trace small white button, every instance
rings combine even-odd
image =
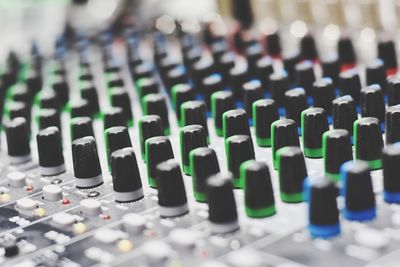
[[[209,261],[205,263],[200,265],[200,267],[227,267],[229,266],[221,262],[215,261]]]
[[[97,240],[103,243],[108,244],[114,243],[121,237],[120,232],[110,229],[104,228],[106,229],[100,229],[95,232],[94,237]]]
[[[370,248],[375,249],[379,249],[384,247],[389,243],[389,239],[386,237],[384,233],[374,229],[366,228],[357,231],[354,236],[356,242],[361,245]]]
[[[43,192],[43,197],[45,200],[52,201],[57,201],[62,199],[62,190],[59,186],[51,184],[50,185],[46,185],[42,188]]]
[[[54,223],[55,223],[61,226],[68,226],[72,225],[75,221],[74,216],[68,213],[58,213],[60,214],[55,214],[52,219]]]
[[[239,250],[229,254],[228,258],[228,262],[232,265],[236,267],[257,267],[261,265],[263,261],[261,257],[255,252],[251,250]]]
[[[127,214],[126,214],[122,217],[123,225],[124,230],[132,234],[136,234],[139,233],[145,229],[146,219],[145,217],[139,214],[133,213],[129,213]]]
[[[26,174],[18,171],[14,171],[7,174],[7,176],[8,182],[10,186],[15,187],[22,187],[26,186]]]
[[[170,241],[176,246],[182,248],[194,248],[196,241],[199,239],[200,235],[199,233],[191,230],[185,229],[175,229],[170,232],[169,237]]]
[[[31,199],[27,198],[22,198],[17,201],[17,208],[22,209],[20,210],[30,211],[36,209],[38,205],[37,206],[37,202]]]
[[[85,199],[80,202],[82,214],[89,215],[93,216],[98,215],[101,213],[101,202],[97,201],[99,200],[89,199]]]
[[[144,253],[149,261],[149,262],[154,264],[161,263],[166,260],[167,260],[171,253],[172,252],[170,246],[164,242],[160,241],[149,241],[144,244],[142,248]]]

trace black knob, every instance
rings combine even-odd
[[[323,108],[319,108],[310,108],[303,111],[301,115],[301,120],[302,140],[304,152],[304,156],[311,158],[319,158],[323,156],[322,141],[322,137],[323,133],[329,130],[329,126],[325,110]]]
[[[106,129],[117,126],[125,126],[126,128],[127,124],[126,118],[124,115],[123,109],[119,107],[111,107],[106,109],[103,114],[103,119],[104,129]]]
[[[245,82],[248,81],[248,69],[245,67],[241,66],[237,67],[235,65],[235,67],[231,69],[229,74],[230,78],[230,86],[236,100],[240,100],[242,99],[243,91],[242,87]]]
[[[340,94],[343,95],[350,95],[354,100],[357,104],[358,104],[360,100],[361,86],[361,82],[360,77],[357,71],[353,69],[349,69],[351,70],[344,71],[340,73],[339,77],[338,86],[340,90]]]
[[[302,126],[301,125],[301,114],[303,110],[307,109],[308,105],[307,104],[307,97],[304,89],[302,88],[296,88],[294,89],[288,90],[285,94],[285,107],[286,117],[295,121],[298,127]]]
[[[387,91],[388,99],[388,106],[390,106],[400,104],[400,79],[396,77],[389,78]]]
[[[165,78],[165,83],[167,87],[166,89],[167,89],[170,94],[171,90],[171,89],[174,85],[188,83],[189,80],[187,71],[184,66],[180,65],[179,65],[174,68],[170,70],[167,74]]]
[[[341,66],[342,70],[353,69],[357,61],[355,50],[353,46],[352,40],[348,37],[342,37],[338,42],[338,51],[339,59]]]
[[[65,172],[65,168],[61,136],[58,128],[53,126],[54,127],[49,127],[42,130],[38,133],[36,138],[37,142],[40,169],[41,175],[46,176],[51,176],[59,174]]]
[[[86,136],[90,136],[94,137],[94,133],[92,124],[92,120],[88,117],[79,117],[71,119],[71,139],[72,141]]]
[[[125,84],[123,78],[122,78],[120,73],[116,72],[108,72],[106,78],[107,76],[107,83],[108,89],[119,88],[124,88]]]
[[[377,84],[381,87],[384,92],[386,92],[387,84],[386,73],[386,69],[384,63],[381,59],[375,59],[371,64],[367,65],[366,70],[366,81],[367,85]]]
[[[172,217],[181,216],[189,212],[188,207],[186,193],[181,171],[179,165],[177,161],[172,158],[157,165],[157,182],[158,196],[159,212],[161,217]]]
[[[190,163],[189,159],[189,155],[192,150],[199,147],[207,147],[207,137],[205,133],[204,128],[200,125],[189,125],[181,128],[180,131],[180,146],[182,165],[183,172],[187,175],[191,175]]]
[[[208,111],[211,111],[211,95],[216,92],[219,91],[223,90],[222,79],[221,75],[217,74],[213,74],[204,78],[202,82],[203,82],[203,87],[204,99],[206,103]]]
[[[396,74],[398,70],[397,55],[394,41],[389,39],[385,36],[381,38],[380,39],[378,43],[378,59],[379,57],[383,61],[386,68],[386,73],[389,77],[389,75],[394,75]]]
[[[300,42],[300,52],[303,59],[307,60],[311,60],[313,61],[318,59],[318,53],[314,37],[311,35],[307,35],[303,37]]]
[[[231,136],[236,135],[246,135],[251,136],[250,131],[249,123],[247,113],[242,109],[234,109],[228,111],[223,114],[223,128],[224,138],[226,139]]]
[[[21,117],[25,118],[26,121],[28,126],[32,125],[31,124],[31,110],[27,103],[19,102],[11,102],[7,104],[9,118],[12,119],[19,117]]]
[[[142,78],[149,78],[153,76],[154,74],[154,70],[152,66],[149,62],[144,62],[134,67],[131,74],[135,82],[137,82]]]
[[[21,164],[27,162],[31,160],[31,153],[29,141],[29,129],[25,119],[21,117],[17,117],[8,122],[5,126],[6,135],[8,151],[9,160],[11,164]]]
[[[145,151],[146,157],[147,173],[149,186],[155,188],[157,187],[156,172],[156,168],[158,164],[169,159],[173,159],[174,155],[170,141],[168,137],[162,136],[157,136],[147,139],[145,142]]]
[[[355,120],[357,120],[357,114],[355,102],[350,95],[344,95],[346,96],[339,97],[333,100],[333,109],[332,113],[333,121],[333,127],[336,129],[344,129],[348,131],[351,137],[353,134],[353,125]]]
[[[398,174],[400,170],[400,164],[398,164],[400,157],[400,146],[397,144],[392,144],[387,146],[383,149],[382,156],[383,181],[384,190],[383,195],[385,202],[389,203],[393,203],[397,204],[400,203],[400,181],[398,178]]]
[[[382,136],[378,119],[371,117],[367,117],[356,120],[354,124],[354,145],[355,159],[363,160],[368,162],[371,170],[380,169],[382,164],[381,159],[381,154],[383,147],[383,143]]]
[[[232,12],[233,16],[240,24],[240,25],[243,29],[247,29],[251,27],[254,21],[252,5],[250,0],[233,0],[232,3]]]
[[[270,78],[270,84],[269,88],[271,96],[272,99],[276,102],[278,106],[283,106],[284,104],[285,94],[289,89],[289,81],[287,73],[284,71],[280,71],[278,72],[274,72],[274,73],[270,75],[269,80]]]
[[[243,182],[240,176],[240,165],[244,162],[251,159],[255,159],[255,154],[253,145],[251,137],[248,135],[234,135],[226,139],[226,154],[228,170],[232,173],[233,177],[233,184],[235,188],[243,188]]]
[[[18,86],[15,86],[11,93],[12,93],[12,100],[16,102],[22,102],[28,105],[32,105],[33,96],[32,94],[27,87],[28,86],[22,85]]]
[[[400,141],[400,105],[397,105],[389,107],[386,111],[385,121],[386,131],[385,130],[386,138],[386,144],[392,144],[396,143]]]
[[[260,80],[262,84],[262,88],[267,91],[268,91],[270,84],[270,75],[274,72],[273,65],[273,61],[271,57],[269,56],[264,56],[257,61],[256,66],[256,72],[258,80]]]
[[[314,107],[319,107],[324,109],[328,115],[332,113],[332,101],[335,99],[336,95],[335,88],[331,78],[326,77],[320,79],[313,83],[312,94],[314,102]]]
[[[194,148],[190,153],[190,167],[192,172],[193,186],[194,196],[197,202],[207,202],[206,187],[206,182],[209,177],[216,174],[220,172],[220,169],[217,156],[215,151],[211,148],[205,147]]]
[[[305,190],[306,198],[308,202],[308,216],[309,222],[308,227],[311,237],[316,238],[328,238],[336,236],[340,234],[339,213],[336,199],[337,197],[337,189],[334,183],[333,183],[324,177],[318,177],[313,179],[307,179],[307,186]]]
[[[181,105],[185,102],[195,100],[196,94],[195,90],[193,88],[190,84],[177,84],[172,87],[172,98],[171,96],[172,103],[175,109],[178,121],[180,124],[182,115],[181,114]]]
[[[250,160],[243,163],[240,168],[241,168],[242,179],[244,183],[245,205],[245,209],[247,216],[255,218],[262,218],[271,216],[276,213],[274,194],[269,170],[267,165],[262,162],[258,162],[254,160]]]
[[[114,107],[118,107],[122,109],[123,110],[123,114],[127,123],[128,127],[134,126],[133,125],[133,115],[131,105],[131,100],[127,91],[123,88],[118,87],[110,90],[111,105]]]
[[[195,87],[199,92],[204,93],[203,80],[215,72],[214,69],[215,68],[213,60],[209,58],[203,57],[198,61],[199,62],[194,63],[192,69],[191,68],[192,73],[192,77]]]
[[[42,90],[39,95],[39,99],[40,107],[43,108],[50,108],[59,110],[60,106],[59,98],[58,98],[56,93],[55,91],[51,89],[46,89],[48,90]]]
[[[144,114],[149,115],[158,115],[161,119],[162,124],[164,133],[165,135],[169,135],[170,133],[170,129],[168,108],[166,100],[166,97],[162,94],[150,94],[145,96],[143,100],[145,102],[143,103],[144,109]]]
[[[105,130],[105,140],[106,144],[107,158],[109,163],[109,167],[111,167],[111,156],[114,151],[127,147],[132,147],[132,145],[128,130],[129,129],[123,126],[115,126],[117,127],[112,127]]]
[[[283,62],[284,68],[287,73],[288,78],[290,82],[291,83],[295,82],[296,65],[300,62],[300,55],[298,51],[296,50],[290,50],[283,55]]]
[[[103,184],[102,172],[97,151],[96,143],[94,137],[90,136],[86,136],[81,138],[77,139],[72,142],[72,152],[74,173],[76,185],[77,188],[90,188],[98,186]]]
[[[383,92],[381,88],[378,84],[374,84],[363,88],[361,92],[361,102],[360,100],[361,108],[361,113],[362,117],[374,117],[378,119],[380,123],[384,124],[385,116],[385,105]]]
[[[263,51],[263,50],[260,44],[258,42],[256,43],[251,45],[246,48],[244,52],[246,57],[249,70],[249,72],[252,76],[256,76],[257,74],[257,61],[262,57]]]
[[[273,122],[279,119],[278,108],[274,100],[270,99],[261,99],[253,103],[253,119],[255,131],[257,145],[264,147],[271,147],[271,126]]]
[[[279,57],[281,54],[282,50],[280,37],[279,32],[274,32],[274,33],[266,35],[266,42],[267,50],[268,54],[272,56],[273,57]]]
[[[53,109],[40,109],[38,113],[38,117],[39,129],[44,129],[51,126],[54,126],[61,130],[61,119],[60,114],[57,110]]]
[[[278,162],[276,152],[281,148],[287,146],[300,146],[298,132],[296,124],[293,120],[289,119],[280,119],[271,124],[271,143],[273,163],[275,169],[278,169]]]
[[[93,83],[91,82],[82,82],[81,85],[81,95],[82,99],[84,99],[88,101],[90,112],[92,114],[98,114],[100,110],[99,101],[97,90]]]
[[[236,61],[236,54],[230,51],[226,51],[221,57],[219,61],[217,61],[218,66],[218,70],[222,75],[222,77],[223,85],[226,86],[229,84],[229,78],[230,80],[229,74],[231,70],[235,67]]]
[[[63,75],[54,75],[52,87],[54,91],[55,91],[61,105],[64,106],[68,103],[69,99],[70,91],[69,85],[67,81]]]
[[[223,114],[227,111],[231,110],[235,108],[235,103],[234,98],[232,92],[228,91],[219,91],[214,93],[211,97],[211,102],[212,100],[211,106],[214,122],[214,127],[217,135],[219,136],[223,136]]]
[[[352,221],[368,221],[373,220],[376,216],[376,206],[369,166],[366,162],[357,160],[345,163],[342,168],[341,174],[341,178],[343,186],[343,192],[345,199],[345,203],[343,211],[342,211],[345,218]]]
[[[310,61],[305,61],[298,63],[295,67],[295,82],[298,87],[303,87],[307,95],[311,95],[313,83],[315,82],[315,76],[313,63]]]
[[[4,257],[8,257],[6,258],[17,256],[19,253],[19,248],[16,240],[10,239],[8,240],[6,240],[1,243],[0,246],[4,248]]]
[[[248,115],[248,116],[251,120],[253,117],[252,106],[254,102],[258,100],[263,98],[264,94],[264,90],[260,81],[258,80],[252,80],[248,82],[246,82],[243,86],[243,103],[244,109]]]
[[[91,109],[89,103],[86,99],[76,99],[75,101],[71,101],[70,104],[70,114],[71,118],[80,117],[92,117],[93,113],[92,114]]]
[[[335,55],[334,57],[330,56],[322,61],[321,63],[322,69],[322,76],[331,78],[335,88],[336,88],[338,83],[340,70],[340,66],[338,58]]]
[[[144,197],[141,179],[134,150],[134,149],[130,147],[126,147],[114,151],[111,155],[111,164],[113,183],[114,197],[117,202],[129,202],[136,201]]]
[[[224,173],[219,173],[207,179],[207,197],[209,209],[209,217],[211,232],[217,234],[222,234],[232,232],[239,229],[238,217],[235,199],[234,196],[232,182],[232,176],[230,173],[222,174]]]
[[[283,202],[292,203],[303,202],[303,184],[304,180],[307,176],[307,171],[305,163],[304,157],[301,150],[299,146],[287,146],[282,148],[277,151],[277,157],[279,177],[280,193],[280,197]]]
[[[208,142],[209,142],[209,138],[207,122],[207,110],[205,102],[201,101],[187,101],[181,105],[181,109],[182,121],[181,125],[184,126],[195,124],[201,125],[204,129],[206,133]]]
[[[154,77],[149,77],[151,78],[143,78],[139,80],[136,82],[137,88],[139,95],[141,103],[142,105],[143,99],[144,97],[149,94],[156,94],[160,93],[159,83],[158,82]]]
[[[156,115],[145,115],[147,116],[142,116],[139,121],[139,139],[141,148],[142,158],[144,161],[145,159],[145,144],[146,140],[152,137],[158,136],[162,136],[164,134],[160,117]]]
[[[334,182],[338,182],[340,178],[340,168],[342,164],[353,159],[352,146],[349,133],[346,129],[335,129],[325,132],[323,135],[323,150],[324,164],[325,176]]]

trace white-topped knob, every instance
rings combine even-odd
[[[7,176],[8,182],[10,186],[18,188],[18,187],[22,187],[26,186],[26,174],[18,171],[14,171],[7,174]]]
[[[29,198],[21,198],[23,199],[19,199],[16,204],[17,204],[17,208],[26,211],[31,211],[37,208],[38,206],[37,202]]]
[[[62,190],[59,186],[51,184],[50,185],[46,185],[42,188],[43,192],[43,197],[45,200],[52,201],[57,201],[62,199]]]
[[[101,202],[97,200],[91,199],[85,199],[80,202],[81,210],[83,214],[93,216],[98,215],[102,212],[101,207]]]

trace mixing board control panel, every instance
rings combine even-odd
[[[127,266],[276,267],[335,266],[398,267],[400,262],[400,144],[400,89],[395,38],[390,38],[379,18],[377,1],[359,1],[362,27],[347,26],[342,1],[325,1],[330,14],[325,24],[314,22],[309,0],[290,1],[298,13],[291,22],[282,10],[289,5],[286,1],[236,1],[220,1],[220,15],[212,14],[196,32],[190,22],[163,16],[146,28],[129,25],[115,26],[96,34],[70,29],[57,40],[51,56],[43,55],[35,45],[28,58],[11,52],[3,63],[0,75],[0,107],[2,122],[0,164],[0,266],[30,267]],[[261,17],[265,18],[260,24],[264,31],[258,32],[253,25]],[[227,5],[232,9],[232,18],[225,15]]]

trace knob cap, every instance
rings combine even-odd
[[[189,125],[184,127],[180,131],[180,145],[182,165],[183,172],[187,175],[191,175],[192,172],[190,168],[190,164],[189,155],[192,150],[199,147],[207,147],[207,140],[205,132],[201,125]]]
[[[207,202],[206,187],[206,182],[209,177],[220,172],[220,169],[217,156],[215,152],[212,148],[204,147],[194,148],[190,153],[190,167],[192,171],[193,186],[194,196],[197,202]]]
[[[291,146],[287,146],[282,148],[278,150],[277,155],[278,168],[280,189],[280,197],[283,202],[292,203],[303,202],[303,184],[304,180],[307,176],[307,171],[303,154],[300,147]]]
[[[6,124],[6,135],[8,151],[9,160],[11,164],[21,164],[27,162],[31,160],[31,153],[29,141],[29,129],[25,119],[26,118],[18,117],[13,119]]]
[[[57,129],[61,129],[61,118],[60,114],[57,110],[53,109],[40,109],[39,112],[38,117],[39,129],[45,129],[45,128],[53,126],[59,128]]]
[[[283,63],[285,71],[287,72],[288,80],[292,83],[295,81],[296,71],[295,72],[296,66],[300,61],[301,59],[299,52],[300,51],[294,50],[289,50],[288,52],[284,53],[283,58]]]
[[[386,38],[386,37],[379,39],[378,46],[378,58],[379,58],[383,61],[386,68],[386,74],[389,75],[393,75],[397,73],[398,67],[396,50],[394,41]]]
[[[274,72],[273,65],[273,61],[271,57],[269,56],[264,56],[257,61],[256,66],[256,70],[257,78],[261,81],[263,89],[268,91],[268,89],[270,85],[270,75]]]
[[[344,71],[340,73],[339,77],[338,86],[340,90],[341,95],[350,95],[354,100],[357,104],[358,104],[360,100],[361,86],[361,82],[360,77],[357,71],[353,69],[349,69],[351,70]]]
[[[400,105],[396,105],[394,106],[388,107],[386,111],[385,121],[386,131],[385,130],[386,138],[386,144],[392,144],[400,141]]]
[[[388,99],[388,106],[392,106],[395,105],[400,104],[400,78],[396,77],[389,78],[387,91]]]
[[[400,159],[400,146],[397,144],[391,144],[386,146],[383,150],[382,155],[382,163],[383,175],[384,179],[383,182],[384,188],[383,197],[386,203],[392,203],[396,203],[394,204],[400,203],[400,182],[397,176],[400,170],[400,166],[398,163]]]
[[[188,84],[177,84],[172,87],[172,102],[174,106],[176,113],[178,121],[180,124],[182,118],[181,107],[184,102],[195,100],[196,94],[196,93],[192,86]]]
[[[241,178],[244,182],[245,204],[245,208],[247,216],[255,218],[262,218],[271,216],[276,213],[275,203],[273,189],[270,175],[268,167],[265,163],[253,160],[249,160],[241,164],[240,170],[241,174]]]
[[[315,75],[312,62],[310,61],[304,61],[302,62],[297,64],[295,68],[295,82],[298,87],[303,87],[307,95],[311,95],[312,87],[312,86],[315,81]]]
[[[98,186],[103,183],[102,173],[97,151],[96,143],[94,137],[90,136],[86,136],[81,138],[77,139],[72,142],[72,153],[73,161],[74,175],[76,179],[76,186],[79,188],[89,188]]]
[[[270,99],[260,99],[253,103],[253,118],[256,137],[257,145],[263,147],[271,147],[271,126],[273,122],[279,119],[278,108],[274,100]]]
[[[81,85],[81,97],[84,99],[88,101],[91,114],[98,114],[100,110],[99,101],[97,90],[93,83],[91,82],[82,82]]]
[[[356,54],[353,45],[352,40],[348,37],[343,37],[339,39],[338,44],[338,50],[339,60],[341,64],[341,68],[345,70],[354,67],[356,63],[357,59],[356,58]]]
[[[174,159],[170,159],[157,165],[157,179],[158,197],[159,211],[161,217],[174,217],[183,215],[189,212],[188,208],[185,187],[183,181],[182,176],[178,162],[177,163]]]
[[[302,140],[304,151],[304,156],[311,158],[321,158],[323,153],[322,148],[322,137],[323,133],[329,130],[329,126],[326,114],[324,108],[310,108],[303,111],[301,117],[302,127],[301,125],[302,133]]]
[[[207,141],[209,138],[207,122],[207,111],[205,103],[202,101],[188,101],[186,102],[181,105],[182,121],[181,125],[184,126],[195,124],[201,125],[204,129],[206,133],[207,137]]]
[[[289,119],[280,119],[271,124],[271,136],[272,140],[271,144],[272,152],[272,156],[275,170],[279,168],[278,163],[276,152],[281,148],[287,146],[300,146],[297,128],[296,124],[293,120]]]
[[[384,92],[386,92],[387,85],[386,72],[386,68],[383,61],[382,60],[377,58],[371,64],[367,65],[366,70],[366,81],[367,85],[377,84],[381,87]]]
[[[385,105],[383,93],[380,86],[376,84],[373,84],[362,89],[361,94],[361,113],[362,117],[376,117],[379,121],[379,122],[383,123],[385,119]]]
[[[303,88],[296,88],[294,89],[288,90],[285,94],[285,105],[286,117],[295,121],[298,127],[302,126],[301,125],[301,114],[303,110],[307,109],[308,105],[307,104],[307,99],[306,94]]]
[[[311,35],[307,35],[303,37],[300,42],[300,51],[302,58],[303,58],[307,60],[311,60],[313,61],[318,59],[318,53],[314,37]]]
[[[130,138],[129,133],[127,128],[123,126],[115,126],[117,127],[112,127],[105,130],[105,138],[107,154],[108,164],[109,162],[109,167],[111,167],[111,156],[114,151],[127,147],[132,147],[132,144]]]
[[[232,92],[228,91],[219,91],[214,93],[213,93],[211,97],[211,110],[213,115],[214,123],[214,127],[217,135],[219,136],[223,136],[223,114],[227,111],[231,110],[235,108],[234,98]]]
[[[70,107],[70,114],[71,118],[82,117],[92,117],[93,114],[90,107],[89,102],[85,99],[78,99],[76,100],[71,102]]]
[[[270,84],[269,88],[271,96],[271,97],[278,105],[279,106],[283,106],[284,104],[285,94],[289,89],[289,84],[288,75],[285,71],[281,71],[279,72],[275,72],[271,74],[269,78],[270,80]]]
[[[335,88],[337,88],[339,77],[340,70],[340,66],[338,58],[335,56],[331,56],[322,61],[321,66],[322,64],[322,77],[328,77],[332,79],[333,84]]]
[[[161,119],[162,124],[165,136],[170,134],[170,129],[168,109],[165,96],[161,94],[149,94],[144,97],[144,114],[149,115],[158,115]]]
[[[160,90],[158,82],[154,77],[149,77],[151,78],[143,78],[139,79],[136,83],[139,96],[142,104],[143,100],[144,97],[149,94],[156,94],[160,93]]]
[[[142,159],[145,160],[145,144],[146,140],[152,137],[158,136],[162,136],[164,134],[161,122],[161,118],[157,115],[147,115],[141,117],[138,124],[139,126],[139,138],[141,149],[142,155]]]
[[[355,159],[363,160],[368,162],[371,170],[380,169],[382,165],[381,158],[381,152],[383,148],[383,142],[378,119],[371,117],[367,117],[356,120],[354,124],[354,143]]]
[[[343,129],[333,129],[335,130],[326,131],[323,135],[323,150],[324,164],[325,176],[329,178],[334,182],[338,182],[340,178],[340,168],[342,164],[353,159],[352,146],[349,134],[347,130]]]
[[[202,82],[203,84],[204,99],[209,112],[210,110],[211,112],[211,98],[212,94],[218,91],[223,90],[222,79],[221,75],[217,74],[213,74],[204,78]]]
[[[318,107],[323,108],[328,115],[332,113],[332,101],[335,99],[336,95],[335,88],[333,82],[331,78],[326,77],[318,80],[313,84],[312,92],[314,103],[314,107]]]
[[[236,100],[241,100],[243,94],[242,89],[243,85],[248,79],[249,74],[248,73],[248,69],[245,67],[235,67],[233,68],[232,68],[229,74],[230,78],[230,86]]]
[[[37,134],[37,141],[39,160],[40,169],[41,175],[46,176],[50,176],[59,174],[65,172],[65,168],[61,137],[58,128],[53,126],[54,127],[49,127],[42,130]]]
[[[113,180],[114,197],[117,202],[129,202],[136,201],[144,197],[143,192],[141,179],[134,150],[130,147],[126,147],[114,151],[111,155],[112,176]]]
[[[167,137],[163,136],[158,136],[147,139],[145,143],[145,149],[147,168],[147,173],[149,185],[154,188],[158,187],[157,186],[156,173],[156,166],[160,163],[169,159],[175,158],[174,156],[170,141]]]
[[[279,32],[274,32],[274,33],[267,35],[266,36],[266,41],[268,54],[274,57],[279,57],[281,53],[282,49],[281,44]]]
[[[255,159],[254,149],[251,137],[248,135],[234,135],[228,138],[227,137],[225,144],[228,169],[233,175],[233,184],[235,188],[243,188],[243,182],[240,176],[240,165],[244,162],[251,159]]]
[[[374,195],[370,171],[368,163],[357,160],[355,161],[351,161],[344,164],[341,169],[341,178],[343,186],[343,192],[345,199],[345,206],[343,210],[343,214],[346,219],[354,221],[370,221],[376,217],[375,195]]]
[[[239,229],[238,217],[235,199],[234,196],[232,182],[233,176],[229,173],[223,174],[219,173],[207,179],[207,195],[209,210],[209,217],[211,232],[215,234],[222,234],[232,232]]]
[[[103,118],[104,129],[107,129],[112,127],[121,126],[128,126],[127,121],[122,108],[118,107],[111,107],[104,111]]]
[[[332,115],[333,119],[333,127],[336,129],[344,129],[348,131],[351,136],[353,135],[353,125],[355,120],[357,120],[357,115],[355,102],[350,95],[344,95],[346,96],[339,97],[333,100],[333,111]]]
[[[94,137],[94,133],[92,124],[92,120],[88,117],[77,117],[72,119],[71,120],[71,137],[72,141],[86,136],[90,136]]]
[[[258,100],[263,98],[264,94],[264,90],[260,81],[258,80],[252,80],[243,84],[243,101],[244,109],[248,115],[248,116],[251,120],[253,117],[252,106],[254,102]]]
[[[334,183],[333,183],[324,177],[320,177],[312,179],[308,178],[305,182],[306,186],[304,191],[305,197],[308,201],[308,218],[309,222],[308,227],[312,238],[330,238],[340,234],[339,213],[336,199],[337,195],[337,189]]]
[[[224,113],[223,116],[223,126],[224,138],[226,139],[234,135],[246,135],[251,136],[250,131],[249,123],[247,113],[242,109],[233,109],[235,110],[230,110]]]

